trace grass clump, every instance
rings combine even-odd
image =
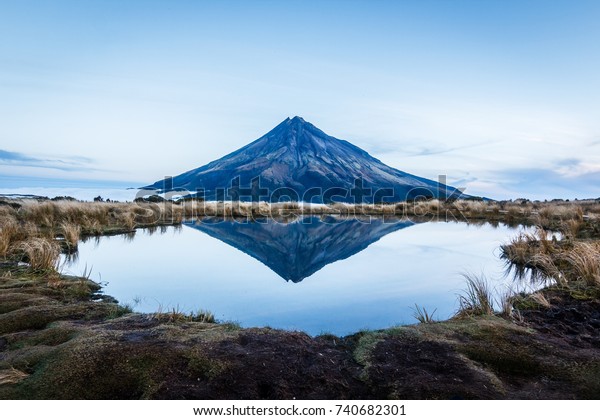
[[[531,275],[531,279],[536,281],[550,279],[554,280],[558,285],[565,287],[578,287],[582,286],[596,288],[600,287],[600,248],[597,242],[574,241],[573,234],[566,235],[566,239],[560,241],[548,240],[542,235],[535,236],[528,234],[521,234],[510,243],[502,246],[502,257],[511,264],[510,269],[515,271],[520,278],[525,275],[528,269]]]
[[[216,323],[215,315],[211,312],[206,310],[198,310],[197,312],[193,313],[190,314],[190,320],[194,322],[211,323]]]
[[[10,218],[3,218],[0,222],[0,256],[6,256],[14,239],[18,233],[18,224],[14,219]]]
[[[80,226],[72,223],[66,222],[61,223],[61,232],[69,249],[76,249],[78,245],[79,239],[80,241],[81,228]]]
[[[493,298],[488,281],[484,276],[478,277],[471,274],[462,274],[465,278],[467,286],[463,293],[458,295],[459,305],[459,309],[456,315],[457,318],[466,317],[488,315],[494,315],[494,311]]]
[[[425,307],[421,307],[415,303],[413,313],[413,317],[421,323],[433,323],[437,322],[433,317],[437,309],[434,309],[433,312],[429,313],[427,309]]]
[[[27,378],[30,375],[14,368],[9,368],[11,369],[6,369],[0,370],[0,385],[5,385],[18,383]]]
[[[591,287],[600,287],[600,252],[598,248],[592,244],[580,242],[574,245],[573,249],[566,252],[563,254],[564,261],[568,263],[573,280],[584,284]]]
[[[117,304],[111,304],[108,312],[106,316],[107,320],[119,318],[125,315],[129,314],[133,312],[133,308],[129,305],[127,304],[123,305]]]
[[[14,248],[15,252],[20,253],[29,264],[30,268],[34,271],[48,271],[57,269],[60,255],[60,248],[55,241],[44,238],[30,238],[17,244]]]
[[[217,322],[214,316],[210,311],[204,310],[199,310],[196,312],[187,313],[179,309],[179,307],[174,307],[166,311],[163,310],[162,306],[159,306],[157,312],[149,315],[151,319],[159,320],[157,321],[167,323],[190,322],[213,323]]]

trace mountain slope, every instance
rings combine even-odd
[[[319,202],[339,201],[352,202],[387,202],[402,201],[420,196],[431,197],[458,197],[462,195],[457,189],[400,171],[384,164],[361,149],[346,141],[337,139],[326,134],[300,117],[285,120],[261,138],[215,161],[172,178],[172,183],[161,180],[144,188],[164,192],[176,190],[192,193],[202,190],[207,200],[227,199],[279,201],[285,199]]]

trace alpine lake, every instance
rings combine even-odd
[[[500,247],[526,228],[502,225],[432,222],[420,223],[408,220],[371,217],[367,219],[306,216],[284,221],[269,218],[255,221],[209,218],[186,221],[181,225],[137,230],[129,234],[89,238],[81,243],[76,254],[62,257],[62,273],[88,277],[102,285],[104,293],[142,313],[209,311],[220,321],[234,321],[245,327],[268,327],[303,331],[313,335],[328,333],[345,335],[366,329],[372,330],[416,322],[415,305],[423,308],[437,320],[449,319],[458,309],[458,296],[465,287],[465,274],[484,275],[498,298],[509,288],[514,291],[531,287],[524,281],[517,284],[507,273],[505,262],[500,257]]]

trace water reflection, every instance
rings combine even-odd
[[[374,329],[415,322],[413,315],[414,304],[418,304],[442,319],[451,316],[457,309],[456,295],[465,285],[461,272],[484,273],[500,291],[510,280],[504,278],[504,264],[499,257],[499,246],[515,235],[517,230],[502,225],[496,228],[489,225],[475,226],[462,223],[416,223],[400,220],[387,223],[374,218],[370,225],[354,219],[331,223],[317,219],[288,223],[246,224],[232,221],[216,223],[206,219],[199,223],[188,223],[182,228],[138,229],[133,240],[122,235],[90,240],[79,245],[78,259],[65,263],[64,272],[78,276],[87,271],[91,279],[105,284],[105,292],[122,302],[132,304],[137,312],[151,312],[175,307],[183,311],[211,310],[217,319],[237,321],[244,327],[261,326],[301,330],[313,334],[328,332],[343,335],[365,328]]]
[[[389,233],[412,226],[414,222],[405,219],[389,220],[380,219],[364,220],[353,218],[337,219],[330,217],[324,219],[317,217],[306,217],[287,223],[270,218],[261,223],[242,222],[237,220],[207,219],[184,223],[187,226],[203,232],[253,257],[267,266],[284,279],[297,283],[310,276],[327,265],[336,261],[345,259],[363,250]]]

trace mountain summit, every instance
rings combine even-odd
[[[459,190],[440,183],[403,172],[386,165],[363,150],[346,141],[332,137],[297,115],[293,119],[287,118],[264,136],[249,144],[217,160],[174,177],[159,181],[143,188],[160,192],[179,191],[183,194],[198,194],[208,200],[243,200],[327,202],[335,201],[348,202],[393,202],[422,197],[452,198],[465,197]]]

